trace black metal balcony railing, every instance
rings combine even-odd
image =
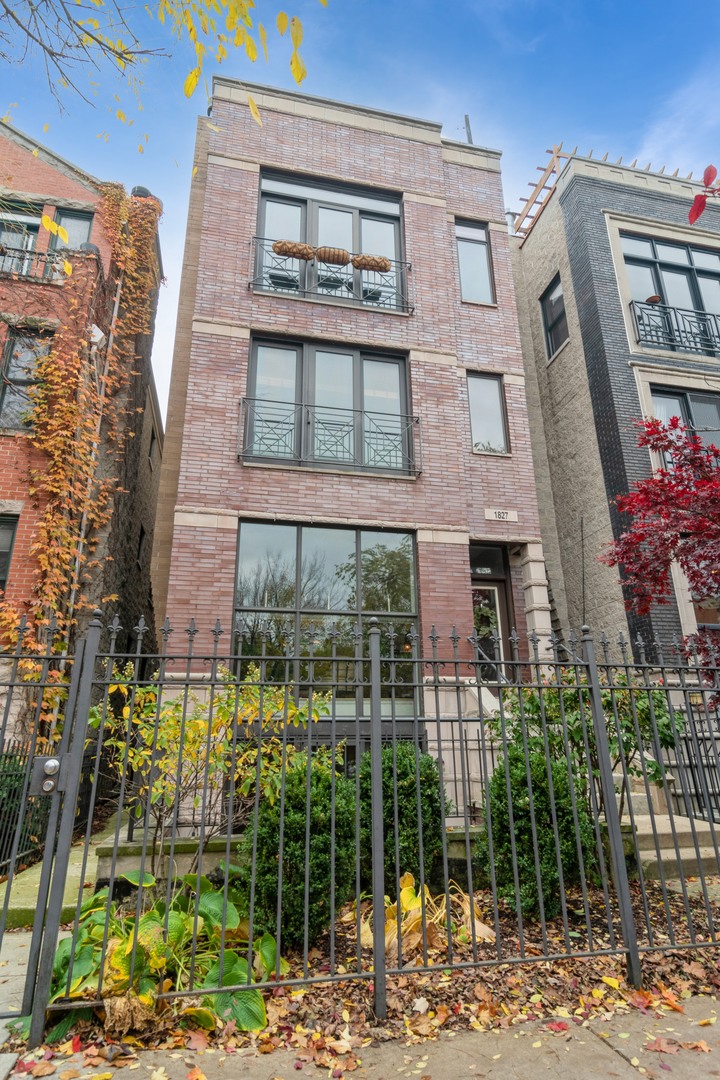
[[[651,303],[634,301],[630,304],[633,315],[638,343],[673,350],[708,354],[720,353],[720,316],[706,312],[673,307],[660,303]]]
[[[408,415],[383,413],[244,398],[241,402],[241,424],[242,442],[237,456],[241,459],[255,459],[281,461],[296,465],[319,466],[324,465],[345,467],[351,470],[365,470],[419,475],[421,471],[421,438],[419,418]]]
[[[255,236],[252,243],[250,288],[296,296],[312,296],[330,300],[353,301],[363,306],[396,311],[409,312],[413,310],[409,295],[408,282],[409,263],[390,259],[390,269],[386,271],[356,269],[350,264],[343,266],[322,263],[315,259],[307,261],[276,254],[272,249],[274,240]],[[348,253],[352,259],[355,253]]]
[[[60,251],[40,252],[33,250],[15,249],[0,244],[0,274],[53,282],[63,281],[66,276],[63,265],[67,257],[67,252]]]

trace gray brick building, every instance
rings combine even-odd
[[[586,623],[614,638],[620,633],[665,641],[693,632],[707,613],[696,610],[681,572],[674,573],[675,603],[655,608],[646,619],[625,611],[625,595],[616,572],[597,559],[623,528],[613,500],[652,472],[650,453],[637,447],[637,421],[644,416],[679,417],[710,441],[720,441],[720,211],[711,207],[696,227],[688,224],[688,210],[699,185],[680,178],[576,156],[554,156],[540,186],[517,221],[518,234],[512,239],[536,474],[540,496],[541,527],[557,623],[577,627]]]

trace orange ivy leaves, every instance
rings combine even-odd
[[[98,215],[111,246],[111,271],[106,279],[95,257],[77,255],[74,275],[64,281],[65,312],[48,354],[36,358],[36,382],[32,390],[27,444],[42,455],[29,454],[29,491],[41,513],[31,552],[36,564],[34,594],[27,605],[37,634],[54,616],[58,624],[58,643],[65,648],[72,638],[79,614],[92,604],[86,592],[100,566],[96,553],[102,531],[111,520],[126,432],[123,389],[135,375],[136,337],[151,332],[153,292],[157,285],[156,235],[161,206],[154,198],[128,197],[120,185],[104,185]],[[16,604],[0,599],[0,636],[7,638],[20,615]],[[93,341],[93,326],[103,331]]]

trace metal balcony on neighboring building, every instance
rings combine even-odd
[[[84,260],[91,259],[96,264],[98,272],[102,273],[102,265],[96,252],[63,250],[42,252],[10,247],[0,244],[0,277],[22,278],[44,283],[52,283],[56,284],[64,282],[67,276],[64,267],[66,260],[74,264],[79,257]]]
[[[634,301],[630,305],[634,320],[637,343],[677,351],[709,354],[720,354],[720,316],[708,312],[672,307],[659,302],[642,302]]]
[[[239,459],[261,461],[313,468],[328,467],[419,476],[422,470],[422,450],[419,418],[413,416],[243,398],[241,404]]]
[[[287,296],[314,297],[332,301],[341,300],[376,309],[410,313],[413,309],[409,294],[408,275],[411,268],[410,263],[389,259],[383,261],[390,265],[388,270],[355,268],[350,261],[347,265],[335,265],[314,259],[308,260],[277,254],[273,249],[274,240],[255,236],[252,242],[250,287],[255,291],[278,293]],[[346,252],[351,261],[358,257],[355,253]]]

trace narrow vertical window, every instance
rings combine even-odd
[[[22,429],[28,426],[32,403],[30,389],[35,381],[35,368],[38,357],[47,354],[50,348],[50,336],[29,332],[11,331],[8,336],[3,357],[0,363],[0,428],[13,429]]]
[[[457,222],[455,227],[460,275],[462,301],[490,304],[494,302],[494,295],[492,279],[488,233],[486,225]]]
[[[468,392],[473,450],[478,453],[505,454],[509,452],[509,444],[506,427],[502,382],[499,377],[468,373]]]
[[[540,301],[542,310],[548,358],[552,357],[569,336],[561,279],[557,276],[542,296]]]
[[[1,515],[0,518],[0,591],[4,591],[6,587],[13,545],[18,521],[17,517]]]

